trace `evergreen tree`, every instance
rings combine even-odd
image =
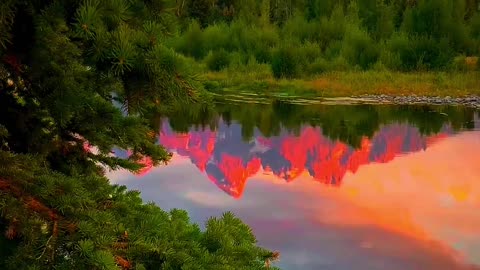
[[[307,10],[308,14],[307,17],[312,18],[320,18],[326,16],[328,17],[336,4],[338,5],[340,3],[335,3],[338,1],[325,0],[327,1],[317,0],[309,0],[308,3]]]
[[[393,15],[393,11],[392,6],[387,4],[385,0],[358,0],[359,10],[359,15],[362,20],[363,26],[370,32],[372,37],[376,38],[377,40],[386,39],[393,33],[394,28]]]
[[[203,233],[197,225],[190,223],[187,213],[181,210],[163,211],[153,204],[143,204],[137,191],[127,191],[125,187],[110,185],[107,179],[94,173],[86,175],[72,177],[53,172],[47,168],[35,157],[7,153],[2,151],[0,155],[0,210],[2,214],[1,228],[6,232],[0,239],[0,269],[264,269],[265,261],[276,258],[276,254],[258,247],[250,228],[230,213],[226,213],[220,218],[211,218],[207,223],[206,229]]]
[[[157,144],[157,124],[146,119],[158,108],[174,104],[178,106],[207,101],[208,97],[183,57],[164,44],[165,39],[176,32],[175,3],[161,0],[68,0],[36,1],[8,0],[0,2],[0,122],[0,265],[0,269],[262,269],[276,254],[256,246],[256,241],[250,229],[238,219],[228,213],[221,218],[210,220],[204,232],[190,222],[186,213],[180,210],[165,212],[153,204],[144,204],[137,193],[122,187],[110,185],[104,175],[104,169],[125,168],[134,172],[142,168],[140,161],[148,158],[155,165],[169,160],[170,154]],[[128,159],[112,157],[111,150],[115,147],[126,149],[132,153]]]
[[[293,4],[292,0],[271,0],[270,3],[270,18],[272,23],[279,25],[283,25],[287,20],[293,16]]]
[[[214,2],[211,0],[190,0],[187,5],[188,9],[188,15],[193,18],[197,19],[201,25],[203,27],[207,26],[213,19],[216,7]]]
[[[89,160],[100,162],[113,168],[120,166],[138,170],[135,163],[124,162],[108,156],[113,146],[130,149],[134,152],[133,159],[146,155],[152,157],[155,164],[168,160],[168,155],[162,148],[155,145],[154,132],[140,116],[149,108],[160,103],[197,101],[201,95],[200,87],[178,54],[163,45],[162,39],[173,31],[173,17],[167,12],[168,4],[162,1],[136,1],[118,0],[100,1],[91,0],[87,1],[10,1],[2,5],[2,10],[9,6],[12,11],[11,15],[12,27],[3,56],[4,88],[0,93],[2,123],[12,135],[8,139],[11,150],[23,153],[35,153],[46,157],[53,165],[70,153],[77,152],[87,142],[98,147],[98,155],[90,155]],[[131,116],[124,117],[111,101],[119,101]]]

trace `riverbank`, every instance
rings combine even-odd
[[[373,104],[393,104],[408,105],[421,104],[444,105],[458,105],[470,107],[479,108],[480,110],[480,96],[473,95],[462,97],[452,97],[448,96],[444,97],[438,96],[423,96],[411,95],[403,96],[387,95],[384,94],[380,95],[364,95],[351,97],[355,100],[362,102]]]
[[[480,72],[476,71],[464,72],[425,72],[407,73],[384,71],[352,71],[327,73],[310,78],[289,80],[285,79],[276,80],[267,73],[240,73],[232,71],[224,71],[213,73],[206,73],[204,77],[206,90],[215,91],[241,92],[246,91],[255,93],[270,94],[282,93],[286,95],[313,97],[362,97],[367,96],[371,98],[377,96],[381,100],[392,100],[396,97],[404,96],[406,101],[416,97],[426,97],[419,101],[432,101],[443,100],[447,103],[454,103],[453,98],[462,98],[480,96]]]

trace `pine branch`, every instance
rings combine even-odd
[[[48,239],[45,245],[45,247],[42,252],[36,259],[39,260],[45,253],[48,247],[49,243],[53,237],[54,235],[52,234]]]
[[[56,211],[51,209],[36,199],[26,194],[18,187],[14,185],[8,180],[0,179],[0,190],[8,194],[10,194],[22,201],[26,208],[40,215],[44,218],[51,221],[58,221],[62,219],[62,218]]]

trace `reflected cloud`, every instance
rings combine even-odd
[[[187,200],[196,205],[207,207],[218,207],[218,205],[226,206],[230,206],[234,205],[235,202],[234,202],[229,198],[223,194],[207,192],[189,191],[185,193],[184,193],[183,197]]]

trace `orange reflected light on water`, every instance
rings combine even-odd
[[[415,240],[428,249],[442,256],[454,258],[459,261],[480,265],[480,131],[466,132],[449,137],[445,136],[437,136],[429,138],[426,150],[388,158],[389,162],[382,158],[376,159],[377,163],[364,164],[371,145],[369,139],[364,139],[359,151],[351,158],[352,162],[339,187],[334,187],[321,184],[305,170],[305,160],[302,155],[296,155],[294,146],[303,145],[307,150],[312,143],[304,139],[299,145],[293,140],[287,141],[282,150],[286,158],[292,161],[292,169],[289,176],[282,179],[267,167],[263,168],[257,159],[250,160],[246,165],[240,163],[235,157],[222,153],[223,162],[219,168],[227,179],[236,179],[235,184],[223,188],[237,187],[228,193],[234,197],[239,197],[244,189],[245,194],[249,194],[249,184],[253,195],[255,190],[252,186],[263,187],[262,196],[248,197],[243,200],[252,200],[248,207],[267,208],[267,212],[282,209],[282,205],[269,205],[269,196],[284,196],[279,201],[300,214],[293,220],[281,220],[285,224],[298,222],[300,227],[306,221],[312,221],[316,224],[329,224],[335,227],[374,227]],[[366,249],[373,249],[377,255],[386,254],[393,256],[409,257],[406,250],[398,246],[391,246],[389,241],[382,242],[371,240],[378,238],[373,235],[361,235],[364,240],[359,246]],[[188,193],[188,197],[200,203],[207,201],[209,207],[239,204],[244,201],[234,201],[228,196],[204,197],[206,193],[198,192]],[[193,156],[197,166],[203,173],[209,156],[196,151]],[[175,154],[169,168],[175,167],[184,168],[192,160]],[[332,157],[339,157],[344,150],[341,145],[332,151]],[[212,152],[211,137],[209,136],[208,154]],[[268,231],[279,224],[268,224]],[[274,218],[268,221],[274,223],[280,221]],[[191,181],[204,181],[204,179],[194,179]],[[393,146],[400,147],[398,143]]]
[[[430,147],[425,151],[418,152],[399,157],[388,163],[373,163],[363,166],[355,174],[347,172],[340,188],[331,188],[322,186],[315,188],[310,176],[306,175],[301,176],[294,185],[290,184],[285,188],[294,188],[296,193],[305,195],[320,196],[334,201],[341,207],[318,217],[310,217],[318,222],[346,226],[375,226],[428,243],[435,243],[447,249],[455,249],[456,257],[461,257],[472,263],[480,264],[480,172],[480,132],[468,132],[445,139]],[[254,178],[271,182],[273,175],[259,175]]]

